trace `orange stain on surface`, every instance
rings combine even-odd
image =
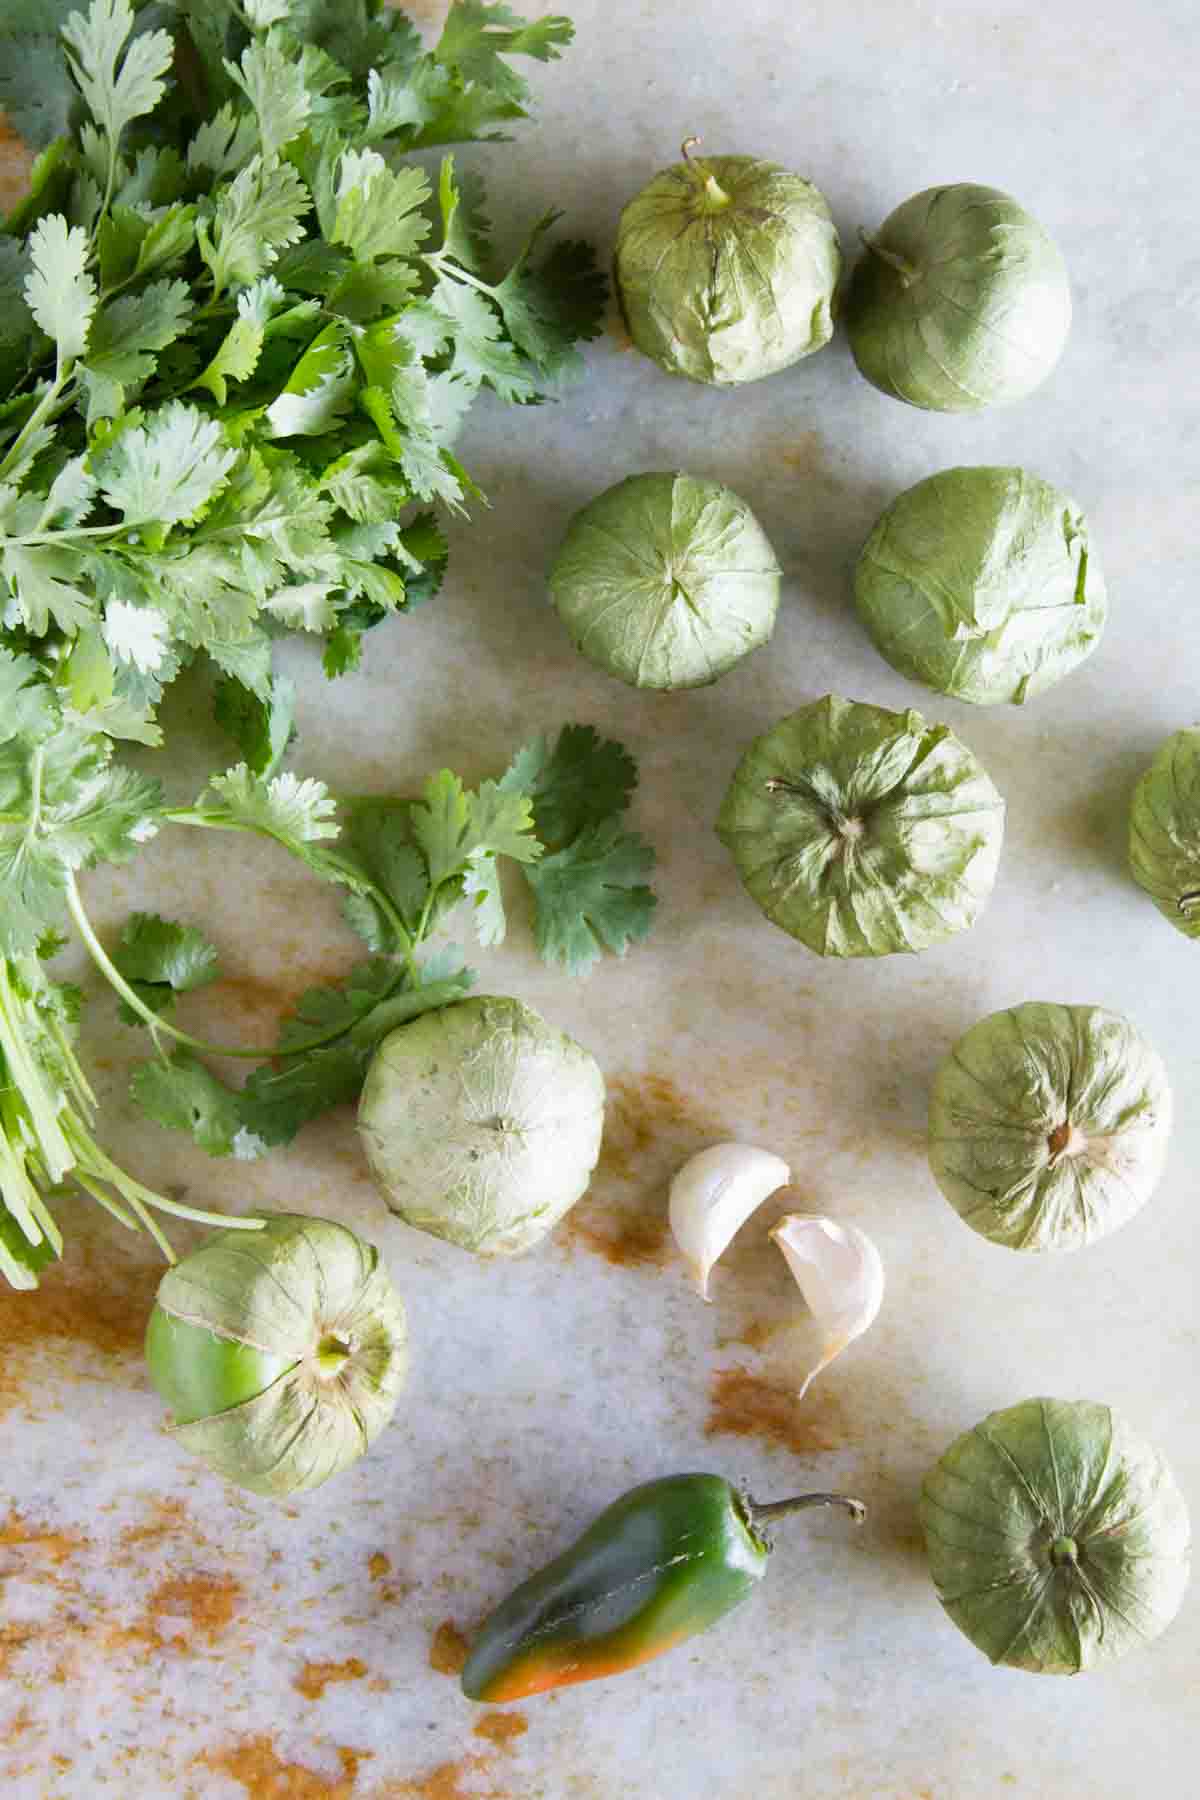
[[[569,1247],[579,1246],[617,1266],[662,1266],[672,1257],[667,1209],[669,1183],[680,1164],[701,1147],[727,1134],[721,1122],[695,1105],[670,1078],[648,1075],[639,1077],[614,1077],[608,1081],[604,1134],[599,1158],[590,1189],[564,1220],[560,1239]]]
[[[490,1785],[481,1788],[479,1781],[489,1773],[490,1756],[480,1753],[440,1764],[423,1776],[405,1780],[395,1787],[389,1783],[376,1800],[513,1800],[509,1790]]]
[[[241,1740],[225,1750],[201,1753],[196,1762],[239,1783],[254,1800],[352,1800],[359,1767],[366,1753],[342,1746],[336,1752],[341,1764],[341,1775],[331,1778],[303,1764],[285,1760],[276,1749],[273,1740],[264,1733]]]
[[[59,1566],[70,1557],[88,1548],[88,1540],[75,1534],[53,1531],[32,1524],[14,1510],[0,1526],[0,1550],[7,1548],[19,1549],[23,1555],[30,1551],[37,1551],[47,1556],[55,1566]]]
[[[706,1436],[731,1435],[762,1438],[799,1455],[836,1450],[845,1440],[845,1426],[840,1404],[827,1396],[799,1403],[795,1386],[774,1384],[738,1364],[713,1372]]]
[[[438,1673],[452,1675],[460,1674],[468,1657],[468,1646],[466,1638],[452,1620],[444,1620],[437,1628],[432,1637],[429,1653],[429,1666]]]
[[[351,1657],[341,1662],[325,1661],[306,1662],[293,1682],[293,1686],[306,1698],[313,1701],[321,1700],[328,1685],[361,1679],[368,1674],[367,1665],[358,1657]]]
[[[389,1557],[381,1551],[372,1552],[368,1560],[368,1570],[371,1580],[378,1581],[384,1579],[391,1571],[392,1565]]]
[[[45,1371],[34,1366],[41,1355],[60,1359],[64,1348],[84,1347],[104,1358],[140,1359],[146,1323],[165,1267],[150,1244],[139,1247],[146,1261],[134,1262],[127,1250],[105,1242],[102,1255],[88,1248],[68,1266],[51,1267],[42,1273],[38,1290],[17,1292],[0,1283],[0,1342],[5,1347],[0,1367],[0,1412],[35,1402],[37,1393],[45,1389]],[[101,1371],[106,1381],[114,1378],[111,1366]]]
[[[186,1636],[206,1638],[209,1643],[215,1643],[229,1627],[236,1615],[242,1595],[241,1585],[229,1575],[198,1572],[194,1574],[170,1578],[160,1584],[148,1600],[145,1623],[133,1629],[131,1636],[142,1636],[157,1647],[178,1643],[181,1633],[168,1629],[165,1633],[159,1622],[162,1618],[187,1620]]]
[[[473,1728],[475,1735],[504,1748],[528,1731],[528,1720],[523,1714],[514,1711],[487,1713]]]

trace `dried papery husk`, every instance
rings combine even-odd
[[[478,996],[432,1011],[392,1032],[377,1049],[365,1081],[359,1109],[359,1129],[372,1172],[389,1208],[409,1224],[482,1256],[514,1256],[529,1249],[550,1231],[585,1192],[600,1151],[605,1099],[604,1077],[591,1054],[520,1001],[502,996]]]
[[[188,1333],[210,1334],[217,1340],[250,1347],[283,1364],[283,1371],[254,1397],[205,1417],[174,1423],[172,1435],[229,1480],[262,1495],[284,1495],[313,1488],[356,1461],[391,1417],[406,1374],[406,1314],[377,1250],[341,1225],[320,1218],[283,1214],[269,1216],[262,1233],[221,1232],[162,1277],[155,1312],[180,1328],[181,1354],[186,1354]]]
[[[779,1220],[769,1234],[778,1245],[823,1336],[820,1358],[804,1377],[798,1397],[803,1397],[814,1378],[873,1323],[882,1303],[885,1281],[882,1259],[873,1241],[860,1228],[818,1215],[791,1213]]]
[[[991,1415],[955,1441],[925,1477],[919,1506],[931,1572],[942,1605],[955,1624],[991,1661],[1036,1673],[1075,1674],[1146,1644],[1166,1628],[1182,1604],[1189,1577],[1190,1529],[1186,1501],[1162,1455],[1110,1407],[1089,1402],[1034,1398]]]
[[[775,1154],[747,1144],[729,1142],[711,1146],[693,1156],[676,1174],[670,1188],[669,1213],[672,1234],[702,1298],[709,1301],[708,1283],[711,1270],[742,1225],[770,1195],[791,1182],[789,1166]]]
[[[684,147],[684,160],[660,172],[626,205],[619,220],[614,266],[619,300],[633,343],[669,373],[720,387],[747,383],[780,371],[824,346],[832,336],[834,299],[842,262],[837,233],[825,198],[811,182],[775,164],[744,155],[693,156],[694,137]]]

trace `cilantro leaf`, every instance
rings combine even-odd
[[[415,839],[426,859],[430,885],[435,889],[444,881],[463,874],[473,858],[482,853],[507,855],[520,862],[533,862],[542,854],[542,847],[533,835],[531,804],[527,795],[503,790],[497,783],[486,780],[476,794],[465,789],[459,777],[444,769],[426,781],[423,800],[412,807],[412,826]]]
[[[217,683],[214,698],[214,715],[217,722],[236,742],[248,767],[260,778],[274,774],[295,734],[295,685],[288,677],[276,676],[272,681],[269,696],[265,699],[251,692],[239,681],[226,677]]]
[[[485,193],[482,178],[472,169],[457,175],[453,156],[447,155],[442,160],[439,184],[439,202],[443,231],[442,252],[472,271],[481,272],[485,267],[490,254],[491,224],[485,213]]]
[[[159,608],[112,600],[106,608],[102,637],[108,650],[119,660],[131,664],[144,674],[156,672],[163,667],[169,656],[170,622]]]
[[[168,33],[160,30],[137,35],[121,58],[134,26],[134,13],[127,0],[93,0],[86,17],[75,11],[62,29],[69,66],[95,120],[103,127],[114,147],[126,127],[136,119],[153,111],[165,93],[163,79],[173,58],[173,42]]]
[[[212,272],[214,293],[219,296],[228,286],[250,284],[271,267],[282,249],[298,242],[303,234],[301,221],[311,209],[311,200],[300,176],[290,163],[269,163],[259,154],[220,193],[210,219],[198,224],[197,234],[202,256]]]
[[[500,883],[499,871],[495,856],[490,854],[473,857],[463,877],[463,896],[473,907],[472,915],[478,941],[483,947],[493,947],[503,942],[507,932],[507,919]]]
[[[355,388],[353,359],[347,345],[345,327],[333,322],[318,334],[301,357],[275,401],[267,408],[264,416],[275,437],[305,436],[324,436],[351,410]]]
[[[139,1066],[131,1076],[130,1093],[137,1104],[162,1126],[189,1134],[201,1149],[213,1156],[235,1155],[251,1161],[267,1147],[245,1128],[239,1095],[219,1080],[190,1053],[181,1049],[168,1060],[155,1059]]]
[[[572,843],[524,871],[536,902],[535,932],[539,949],[546,961],[563,965],[571,974],[585,974],[606,948],[619,954],[648,934],[657,900],[645,881],[655,860],[653,850],[636,834],[623,832],[619,819],[612,818],[586,827]]]
[[[454,345],[452,372],[477,385],[487,381],[505,400],[518,402],[533,399],[536,389],[531,373],[515,348],[502,336],[503,324],[501,318],[485,296],[472,287],[443,276],[436,283],[431,304],[446,320],[451,329]]]
[[[251,25],[263,30],[273,25],[287,20],[291,11],[291,0],[244,0],[244,11]]]
[[[504,5],[482,0],[455,0],[436,48],[437,59],[457,69],[468,80],[519,106],[530,96],[526,82],[502,60],[505,55],[523,54],[547,63],[558,58],[573,39],[574,29],[569,19],[561,16],[548,16],[529,24]]]
[[[597,265],[592,246],[576,239],[557,242],[538,265],[532,265],[531,255],[541,236],[561,215],[549,212],[539,223],[521,259],[493,292],[512,340],[534,362],[547,380],[578,373],[583,364],[574,344],[598,337],[602,331],[608,292],[607,278]]]
[[[227,60],[225,67],[230,77],[245,94],[252,107],[264,156],[270,158],[298,136],[308,122],[311,109],[311,99],[300,66],[287,57],[273,44],[252,43],[243,53],[240,68]]]
[[[196,928],[184,926],[153,913],[135,912],[127,921],[112,960],[123,977],[131,984],[141,1000],[158,1013],[168,1009],[178,993],[193,991],[218,979],[217,949]],[[140,1023],[138,1015],[123,1001],[120,1010],[123,1021],[131,1026]]]
[[[157,815],[161,802],[157,784],[111,763],[112,744],[83,727],[68,724],[35,746],[19,737],[0,746],[0,884],[5,898],[0,914],[0,955],[10,957],[33,953],[46,930],[60,918],[70,875],[98,860],[123,861],[157,828]]]
[[[190,171],[209,170],[215,178],[237,174],[252,160],[259,141],[259,134],[253,115],[238,111],[227,101],[213,116],[200,127],[187,147],[187,164]]]
[[[210,501],[225,480],[238,454],[227,445],[220,424],[181,402],[173,402],[152,415],[146,425],[125,430],[93,460],[93,469],[106,502],[123,515],[127,525],[150,523],[168,524],[192,518]]]
[[[75,549],[52,546],[25,546],[11,542],[3,550],[0,562],[13,602],[13,609],[33,637],[45,636],[51,620],[66,635],[71,636],[95,617],[89,598],[79,587],[83,561]]]
[[[208,787],[222,804],[231,822],[241,823],[279,839],[292,847],[339,836],[339,827],[334,819],[335,803],[324,783],[311,778],[302,779],[289,772],[263,779],[254,775],[245,762],[213,778]]]
[[[393,172],[378,153],[368,148],[360,152],[349,149],[343,153],[339,170],[336,217],[331,235],[334,241],[345,245],[360,260],[369,262],[385,256],[409,256],[430,232],[430,223],[419,210],[431,195],[428,181],[422,169],[409,166]]]
[[[178,339],[187,325],[191,314],[191,292],[186,282],[178,280],[154,282],[138,294],[121,296],[101,307],[92,326],[85,370],[90,395],[88,425],[98,417],[115,417],[125,408],[126,389],[143,385],[155,371],[156,354]]]
[[[626,810],[637,782],[636,763],[619,742],[603,740],[592,726],[570,724],[562,728],[552,750],[546,736],[534,740],[519,751],[500,785],[508,791],[527,792],[533,803],[534,828],[542,842],[553,849],[565,846],[586,828]]]
[[[71,229],[63,216],[54,213],[43,219],[31,235],[29,246],[33,267],[25,283],[25,296],[38,325],[56,342],[60,358],[65,364],[81,356],[86,348],[91,321],[97,304],[96,286],[86,269],[89,250],[88,234],[80,228]]]

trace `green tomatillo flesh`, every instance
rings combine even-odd
[[[567,1551],[516,1589],[486,1620],[473,1642],[461,1679],[466,1697],[494,1704],[521,1699],[558,1687],[603,1678],[638,1666],[708,1628],[745,1599],[766,1571],[771,1547],[762,1527],[773,1518],[808,1507],[839,1505],[859,1521],[866,1515],[860,1502],[835,1495],[815,1494],[760,1507],[742,1496],[722,1477],[704,1473],[669,1476],[636,1487],[604,1511]]]
[[[151,1314],[146,1333],[145,1352],[151,1379],[177,1425],[189,1424],[254,1399],[297,1363],[295,1356],[254,1347],[217,1334],[204,1326],[186,1323],[157,1305]]]

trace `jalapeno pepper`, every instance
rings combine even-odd
[[[699,1473],[669,1476],[636,1487],[604,1511],[567,1551],[516,1589],[486,1620],[473,1643],[462,1674],[462,1690],[471,1699],[494,1703],[522,1699],[553,1688],[616,1674],[652,1659],[712,1625],[746,1597],[765,1572],[772,1547],[763,1529],[771,1520],[808,1507],[841,1505],[860,1523],[866,1512],[861,1502],[834,1494],[813,1494],[763,1505],[749,1501],[720,1476]]]

